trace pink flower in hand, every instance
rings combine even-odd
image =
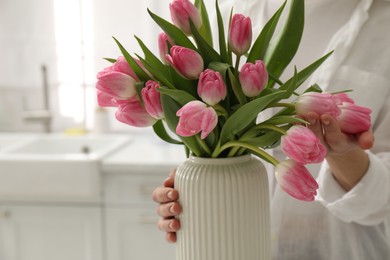
[[[303,201],[313,201],[316,194],[319,186],[306,167],[290,159],[284,161],[280,163],[276,166],[276,171],[275,176],[278,183],[284,191],[293,197]]]
[[[326,154],[326,148],[322,144],[317,136],[309,129],[303,126],[299,125],[294,125],[287,131],[287,135],[282,136],[281,141],[281,148],[284,153],[290,158],[296,161],[301,164],[319,163],[323,161]]]
[[[342,132],[350,134],[356,134],[364,132],[370,129],[371,125],[371,116],[370,118],[371,111],[369,108],[363,107],[351,103],[345,102],[340,106],[341,112],[340,116],[336,118],[339,122],[340,128]]]
[[[240,72],[239,77],[243,93],[248,97],[254,97],[260,94],[266,85],[268,80],[268,74],[264,64],[262,60],[256,60],[255,64],[249,62],[243,65]]]
[[[296,111],[298,115],[302,116],[306,116],[308,112],[314,112],[320,115],[324,114],[328,114],[334,117],[336,117],[340,114],[340,110],[338,106],[339,101],[334,95],[327,93],[308,92],[301,95],[298,99],[295,106]]]
[[[341,104],[345,102],[354,104],[355,103],[353,99],[349,97],[346,93],[336,93],[338,94],[333,94],[339,102],[339,104]]]
[[[236,55],[240,56],[246,53],[249,49],[251,45],[252,39],[252,27],[250,18],[245,16],[241,14],[235,14],[232,18],[229,30],[229,36],[228,41],[231,49]]]
[[[191,101],[185,105],[177,111],[176,115],[180,117],[179,122],[176,129],[176,133],[181,136],[192,136],[197,134],[201,131],[201,138],[203,139],[207,137],[212,131],[216,126],[218,122],[218,118],[217,114],[213,108],[208,106],[204,103],[200,101]]]
[[[121,122],[132,126],[139,127],[147,127],[153,125],[157,120],[151,117],[147,111],[145,110],[140,101],[137,97],[131,99],[127,100],[121,100],[117,101],[118,108],[115,114],[116,119]]]
[[[171,38],[164,32],[163,32],[159,34],[158,39],[158,44],[159,52],[161,60],[165,63],[167,63],[165,56],[169,53],[169,49],[168,42],[170,46],[173,46],[174,44]]]
[[[154,118],[156,119],[160,119],[164,118],[164,115],[160,98],[160,92],[156,89],[160,88],[159,84],[157,82],[150,80],[149,80],[145,83],[145,87],[141,90],[142,97],[146,111]]]
[[[197,88],[198,94],[202,99],[207,104],[212,106],[218,103],[226,97],[227,93],[226,86],[224,81],[220,73],[211,69],[207,69],[201,73],[199,79]]]
[[[199,53],[191,49],[175,45],[175,46],[171,47],[170,56],[168,53],[165,57],[169,64],[180,74],[189,79],[195,79],[199,78],[200,73],[203,71],[204,65],[203,59]]]
[[[200,28],[202,24],[202,22],[199,10],[188,0],[174,0],[169,6],[170,10],[171,18],[174,24],[184,31],[187,35],[192,35],[189,20],[191,19],[196,28]]]

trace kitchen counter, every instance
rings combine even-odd
[[[171,144],[158,139],[158,137],[149,135],[135,135],[131,141],[125,146],[103,159],[101,167],[104,173],[119,172],[125,171],[130,173],[134,171],[135,172],[167,171],[167,172],[176,167],[186,159],[184,146]]]

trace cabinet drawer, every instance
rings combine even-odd
[[[152,198],[152,193],[155,188],[162,185],[163,180],[168,177],[169,171],[164,171],[164,173],[154,174],[106,174],[104,181],[104,202],[108,205],[133,204],[138,204],[153,203]]]

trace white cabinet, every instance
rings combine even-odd
[[[94,206],[63,206],[19,205],[15,203],[0,206],[0,260],[102,260],[103,251],[102,247],[101,222],[101,208]]]
[[[164,233],[157,229],[157,223],[158,217],[156,211],[156,205],[152,200],[151,196],[153,189],[162,184],[162,182],[167,176],[170,167],[161,167],[158,172],[153,174],[145,172],[132,173],[131,168],[123,173],[108,173],[104,174],[104,194],[105,230],[107,250],[107,260],[150,260],[154,259],[165,260],[171,260],[175,259],[175,245],[166,242]]]

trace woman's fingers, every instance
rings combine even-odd
[[[166,203],[170,202],[175,201],[178,199],[178,193],[175,189],[167,187],[158,187],[153,191],[152,196],[152,198],[155,202],[160,203]]]
[[[358,143],[361,148],[366,150],[372,148],[372,147],[374,143],[374,136],[371,129],[367,131],[362,133],[357,136]]]
[[[165,218],[169,217],[173,217],[179,215],[181,212],[181,206],[176,202],[169,202],[171,203],[162,204],[158,205],[157,210],[156,210],[158,215]]]
[[[159,220],[157,224],[159,229],[165,232],[170,232],[170,233],[178,231],[180,228],[180,224],[179,220],[178,220],[174,218],[163,218]]]

